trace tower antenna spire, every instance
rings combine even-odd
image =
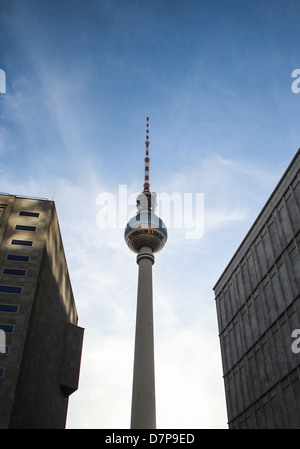
[[[145,166],[145,171],[144,188],[144,192],[148,192],[150,191],[149,176],[149,164],[150,160],[149,155],[149,143],[150,145],[149,138],[149,117],[147,117],[146,134],[146,141],[145,143],[146,147]]]

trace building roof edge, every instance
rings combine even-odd
[[[257,217],[251,226],[249,230],[226,266],[221,275],[215,284],[213,288],[214,291],[226,273],[229,267],[233,262],[239,252],[243,246],[246,240],[249,236],[260,219],[262,215],[270,203],[283,181],[298,157],[300,157],[300,148],[299,148],[278,182],[269,197],[265,204],[259,213]]]

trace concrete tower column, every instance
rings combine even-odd
[[[139,268],[137,302],[136,327],[134,366],[131,419],[131,429],[156,429],[155,392],[154,355],[153,307],[152,282],[152,266],[154,263],[154,256],[150,247],[143,246],[139,251],[137,257],[137,261]]]
[[[155,260],[153,255],[163,248],[168,238],[165,224],[155,213],[157,201],[155,193],[150,191],[149,176],[149,118],[147,117],[146,143],[145,174],[144,191],[137,196],[137,214],[129,220],[125,228],[124,237],[127,245],[137,256],[137,263],[139,267],[136,326],[133,383],[131,421],[131,429],[156,429],[156,424],[155,386],[154,367],[154,347],[153,314],[152,273],[152,266]]]

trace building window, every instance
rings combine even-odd
[[[4,368],[0,368],[0,378],[3,378],[5,374],[5,369]]]
[[[9,261],[13,261],[28,262],[29,260],[29,256],[15,255],[7,255],[7,260]]]
[[[35,212],[21,211],[20,211],[19,215],[21,216],[34,217],[38,218],[39,217],[39,213]]]
[[[9,351],[9,346],[6,346],[8,345],[2,346],[0,344],[0,355],[7,355]]]
[[[19,240],[13,239],[11,242],[11,244],[16,245],[28,246],[32,246],[33,242],[31,241],[23,240]]]
[[[14,329],[14,326],[13,325],[5,324],[0,324],[0,330],[2,330],[6,333],[8,334],[12,334]]]
[[[26,274],[26,270],[20,269],[3,268],[3,270],[2,274],[5,275],[10,275],[21,276],[25,276]]]
[[[0,304],[0,312],[11,313],[17,313],[18,311],[18,307],[20,306],[16,305],[2,304]]]
[[[0,285],[0,293],[4,293],[21,294],[22,292],[22,288],[20,287],[10,286],[4,285]]]
[[[16,225],[15,230],[31,231],[34,231],[32,232],[36,231],[36,226],[30,226],[20,225]]]

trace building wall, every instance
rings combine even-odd
[[[300,354],[294,354],[291,348],[292,340],[291,335],[293,330],[300,328],[300,152],[299,150],[260,214],[214,288],[215,292],[223,367],[229,426],[231,428],[300,428]]]
[[[0,303],[11,303],[19,305],[18,312],[12,315],[0,313],[0,323],[15,323],[13,334],[5,336],[10,347],[7,355],[0,355],[0,367],[5,365],[5,376],[0,381],[0,403],[5,405],[0,412],[0,427],[5,428],[64,428],[65,424],[69,394],[76,390],[78,382],[83,330],[77,326],[78,319],[64,252],[54,203],[50,201],[0,196],[0,205],[6,202],[12,206],[7,207],[0,229],[3,236],[0,248],[0,260],[1,274],[4,266],[26,269],[26,277],[0,275],[0,284],[17,285],[22,287],[22,294],[14,295],[0,292]],[[67,391],[62,385],[62,376],[65,360],[71,356],[78,362],[68,370],[73,370],[73,383]],[[29,255],[29,262],[7,261],[7,254]],[[12,239],[22,239],[33,242],[31,247],[11,244]],[[39,212],[39,217],[19,217],[20,210]],[[36,231],[20,230],[15,229],[16,224],[36,227]],[[73,331],[72,338],[68,329],[71,324]],[[72,345],[72,339],[76,342],[76,346]]]

